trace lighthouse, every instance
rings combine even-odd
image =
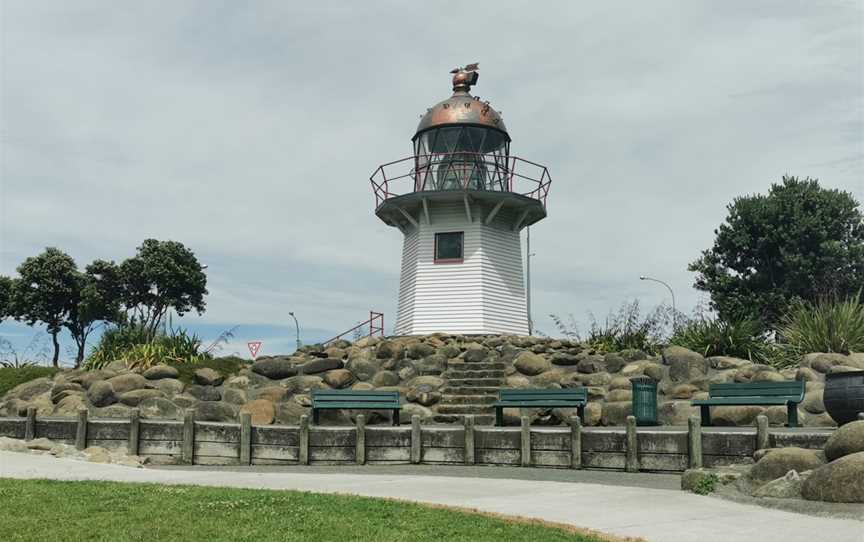
[[[529,325],[521,246],[521,230],[547,217],[546,206],[551,180],[545,166],[510,155],[511,139],[501,115],[489,102],[470,94],[478,79],[478,64],[452,70],[452,96],[429,108],[421,119],[412,140],[413,155],[381,165],[371,177],[377,217],[386,224],[399,229],[404,235],[395,334],[400,335],[419,335],[440,332],[454,334],[529,334]]]

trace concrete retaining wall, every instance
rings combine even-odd
[[[37,418],[33,409],[26,418],[0,418],[0,436],[23,439],[44,438],[80,447],[99,446],[109,449],[125,449],[128,453],[145,456],[157,464],[258,465],[328,464],[475,464],[644,471],[680,472],[692,466],[714,466],[751,462],[759,441],[770,447],[794,446],[821,449],[830,435],[830,430],[754,428],[700,428],[695,418],[689,427],[637,428],[631,416],[626,427],[610,428],[582,427],[574,417],[569,427],[529,427],[527,418],[523,418],[521,427],[476,427],[469,417],[463,427],[422,425],[416,417],[408,427],[365,426],[361,415],[356,427],[310,426],[308,418],[303,417],[299,426],[253,426],[247,414],[239,424],[194,421],[192,411],[187,412],[184,421],[140,420],[135,411],[129,420],[88,419],[85,410],[76,418]]]

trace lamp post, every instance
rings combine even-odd
[[[528,324],[528,332],[529,336],[533,335],[533,322],[531,306],[531,258],[536,254],[531,252],[530,235],[530,226],[526,228],[527,233],[526,246],[526,305]]]
[[[672,317],[673,321],[673,331],[677,329],[677,314],[675,297],[674,292],[669,284],[661,280],[647,276],[641,275],[639,278],[644,281],[651,281],[659,283],[665,286],[669,291],[671,296],[673,313]]]
[[[296,348],[298,351],[301,346],[299,327],[299,324],[294,312],[289,312],[289,314],[293,319],[295,323],[296,333]]]

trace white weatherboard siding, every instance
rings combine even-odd
[[[490,210],[474,203],[471,210],[472,222],[468,222],[463,203],[436,203],[429,205],[430,224],[421,216],[417,228],[409,227],[405,231],[397,320],[395,331],[397,335],[415,335],[439,332],[466,334],[527,334],[528,330],[519,233],[511,230],[513,218],[502,211],[490,225],[483,224],[483,218]],[[462,263],[434,264],[434,233],[464,231],[464,259]]]

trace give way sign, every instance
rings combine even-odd
[[[255,360],[262,344],[262,341],[254,341],[246,343],[253,360]]]

